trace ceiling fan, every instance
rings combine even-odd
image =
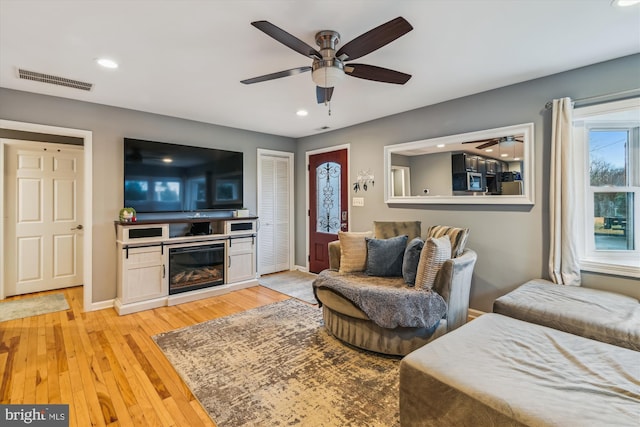
[[[410,79],[412,75],[376,66],[363,64],[345,63],[366,55],[384,46],[414,29],[404,18],[398,17],[375,28],[359,36],[346,44],[336,51],[336,46],[340,40],[340,35],[337,31],[326,30],[318,32],[315,37],[319,50],[313,48],[299,39],[267,21],[257,21],[250,23],[269,36],[295,51],[312,59],[312,65],[282,71],[244,80],[240,83],[252,84],[312,71],[312,79],[316,85],[316,95],[318,103],[325,103],[330,101],[336,84],[343,79],[345,75],[373,81],[398,84],[404,84]]]
[[[480,150],[490,147],[499,143],[512,142],[518,142],[523,143],[523,137],[519,135],[509,135],[511,136],[506,136],[494,138],[472,141],[466,141],[462,144],[473,144],[478,143],[482,144],[474,148]]]

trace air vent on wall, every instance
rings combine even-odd
[[[19,78],[29,80],[58,85],[82,90],[89,91],[92,89],[93,84],[72,79],[46,74],[26,70],[22,69],[18,69]]]

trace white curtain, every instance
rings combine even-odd
[[[570,97],[553,100],[550,184],[550,241],[549,272],[552,282],[559,284],[580,286],[581,282],[578,249],[579,232],[577,216],[580,208],[577,204],[576,196],[577,186],[572,158],[574,151],[572,133],[572,119],[573,107]]]

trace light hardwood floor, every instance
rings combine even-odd
[[[213,298],[121,316],[112,309],[89,312],[82,312],[82,288],[78,287],[36,294],[63,292],[70,306],[70,310],[25,318],[0,323],[0,404],[47,404],[62,403],[70,405],[70,426],[211,426],[215,425],[151,339],[153,335],[290,298],[264,287],[257,286]],[[6,300],[35,296],[33,295],[14,297]]]

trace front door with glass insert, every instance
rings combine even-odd
[[[338,239],[338,230],[346,231],[348,227],[348,187],[347,150],[343,149],[309,156],[309,195],[310,203],[309,222],[310,226],[309,271],[317,273],[329,267],[328,250],[328,243]]]

